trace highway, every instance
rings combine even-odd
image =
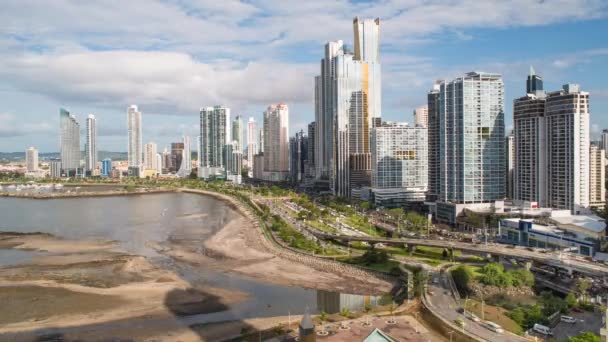
[[[453,296],[447,273],[435,272],[431,274],[431,279],[437,279],[428,283],[428,289],[433,295],[427,295],[427,299],[430,303],[434,311],[446,320],[454,323],[455,320],[459,319],[465,322],[464,330],[469,333],[487,341],[498,342],[528,341],[524,338],[506,331],[502,334],[498,334],[490,330],[483,326],[483,321],[475,322],[457,311],[461,306]]]

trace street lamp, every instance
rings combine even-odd
[[[452,333],[453,335],[454,331],[449,331],[448,333],[450,337],[450,342],[452,342]]]

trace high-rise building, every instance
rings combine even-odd
[[[542,207],[547,207],[547,140],[545,114],[546,97],[544,91],[538,91],[534,94],[530,93],[523,97],[514,100],[513,108],[514,128],[513,132],[515,149],[513,198],[517,203],[526,202]]]
[[[290,162],[290,179],[292,183],[298,184],[304,180],[305,176],[307,162],[308,158],[309,146],[309,141],[303,130],[295,134],[295,136],[290,138],[289,146]]]
[[[429,109],[428,104],[423,106],[422,106],[415,109],[413,115],[414,113],[414,119],[415,125],[417,125],[423,127],[428,127],[428,121]]]
[[[553,208],[560,209],[569,209],[574,214],[585,213],[589,207],[589,161],[590,139],[589,104],[589,94],[580,90],[579,84],[565,84],[562,90],[551,92],[547,94],[545,111],[547,127],[547,145],[548,151],[547,155],[548,179],[548,205]]]
[[[90,113],[86,120],[86,131],[85,154],[85,166],[86,170],[90,172],[97,167],[98,156],[97,147],[97,138],[96,119],[94,115]]]
[[[78,172],[80,165],[81,152],[80,147],[80,132],[79,125],[75,117],[66,110],[62,108],[60,110],[60,126],[61,132],[60,145],[61,167],[63,175],[70,176],[75,176]]]
[[[273,181],[282,181],[286,180],[289,174],[289,110],[287,105],[282,103],[270,105],[264,113],[264,171],[266,175],[266,180]]]
[[[264,153],[264,141],[265,143],[264,136],[264,131],[262,126],[259,131],[258,144],[259,150],[258,148],[258,153]]]
[[[157,153],[155,157],[156,159],[156,173],[157,175],[161,175],[163,172],[163,158],[161,154],[159,153]]]
[[[50,177],[53,178],[60,178],[61,176],[61,164],[62,166],[61,160],[55,159],[54,159],[49,162]]]
[[[171,143],[171,159],[172,163],[171,172],[177,172],[180,168],[182,164],[184,148],[184,143],[182,142],[173,142],[175,143]]]
[[[315,157],[316,149],[316,122],[312,121],[314,122],[309,123],[308,128],[308,146],[306,168],[306,177],[313,180],[316,176],[316,169],[315,165],[316,155]]]
[[[182,153],[180,165],[177,171],[178,176],[185,178],[189,177],[191,173],[192,169],[191,152],[191,141],[189,136],[183,136],[182,149]]]
[[[589,206],[597,208],[604,209],[606,204],[606,168],[605,151],[599,146],[591,144],[589,157],[590,163],[590,174],[589,179],[590,189]]]
[[[601,148],[606,151],[607,154],[608,152],[608,129],[604,129],[602,132],[601,139]],[[605,156],[608,158],[608,155]]]
[[[440,137],[439,133],[440,123],[440,108],[439,104],[440,84],[444,81],[436,81],[433,87],[429,92],[427,96],[428,118],[428,188],[427,199],[430,201],[435,201],[439,198],[440,182],[440,158],[439,154],[440,148]]]
[[[514,168],[515,158],[514,135],[510,134],[506,137],[505,146],[505,163],[506,167],[505,172],[506,181],[505,179],[506,189],[506,194],[507,198],[513,199],[514,187]]]
[[[239,149],[237,150],[242,152],[244,140],[243,142],[243,121],[241,116],[239,115],[238,114],[232,122],[232,127],[231,140],[237,142],[237,146],[235,146]]]
[[[437,214],[438,219],[454,223],[456,218],[466,207],[475,207],[492,206],[495,201],[504,199],[506,194],[504,173],[505,165],[504,87],[500,73],[469,72],[463,77],[440,84],[440,193]]]
[[[242,152],[238,148],[238,142],[235,140],[228,144],[225,144],[224,149],[224,158],[226,161],[226,168],[225,170],[227,178],[232,178],[229,176],[240,176],[242,168]]]
[[[128,109],[127,115],[128,133],[128,159],[129,175],[139,177],[141,174],[141,169],[143,165],[142,121],[142,114],[136,105],[131,105]]]
[[[374,201],[377,206],[390,207],[400,207],[413,202],[423,202],[426,197],[428,178],[428,135],[427,128],[422,126],[410,126],[404,123],[385,123],[372,129],[371,141],[372,157],[372,191],[374,195]]]
[[[33,147],[31,147],[26,150],[26,168],[27,172],[35,172],[39,170],[39,159],[38,150]]]
[[[104,177],[109,177],[112,170],[112,160],[109,158],[105,158],[107,159],[103,159],[101,165],[101,176]]]
[[[150,142],[144,145],[144,169],[147,170],[157,170],[157,144],[153,142]]]
[[[317,153],[315,161],[318,179],[329,179],[330,187],[335,194],[344,197],[357,197],[361,188],[370,184],[371,170],[371,157],[369,145],[370,130],[381,116],[381,67],[379,59],[379,19],[369,19],[361,20],[356,17],[353,21],[354,39],[354,51],[347,50],[342,41],[328,42],[325,47],[325,57],[321,62],[321,75],[315,78],[315,106],[316,132],[315,141]]]
[[[165,147],[162,153],[162,173],[165,174],[169,173],[173,169],[172,156],[170,151]]]
[[[223,157],[224,144],[230,143],[231,128],[230,125],[230,109],[222,106],[217,105],[200,109],[200,145],[201,155],[199,162],[198,174],[199,178],[207,178],[224,174],[224,170],[226,163]]]
[[[528,76],[526,83],[526,93],[529,94],[534,94],[538,91],[543,91],[543,82],[542,77],[536,75],[534,70],[532,66],[530,68],[530,73]]]
[[[253,174],[254,155],[258,153],[258,147],[257,124],[254,118],[250,117],[248,121],[247,128],[247,160],[250,172],[250,178]]]

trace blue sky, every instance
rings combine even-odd
[[[137,0],[122,2],[101,0],[93,2],[67,1],[5,0],[0,3],[0,151],[22,151],[33,145],[43,152],[58,151],[59,107],[69,108],[83,125],[86,114],[93,113],[98,117],[99,149],[125,152],[127,142],[126,111],[129,104],[138,104],[143,114],[144,142],[156,141],[161,149],[184,134],[197,135],[199,107],[223,104],[231,108],[233,113],[261,120],[262,111],[271,103],[285,102],[289,105],[291,130],[295,132],[313,120],[313,78],[317,73],[325,41],[341,39],[350,44],[352,40],[352,17],[381,17],[381,53],[383,88],[382,117],[392,121],[412,121],[412,109],[426,102],[426,93],[436,79],[451,79],[473,70],[503,73],[506,91],[506,127],[512,127],[512,99],[523,95],[526,76],[531,65],[544,77],[546,90],[555,90],[568,82],[578,83],[591,94],[592,137],[596,138],[603,127],[608,127],[608,37],[608,2],[602,0],[484,1],[469,0],[337,1],[315,0],[299,1],[283,0],[237,1],[195,0]]]

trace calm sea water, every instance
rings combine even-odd
[[[363,305],[363,296],[334,293],[295,287],[280,286],[229,273],[223,273],[199,266],[194,267],[158,254],[150,245],[161,244],[170,239],[183,239],[196,246],[202,243],[238,215],[226,204],[213,198],[194,194],[171,193],[126,196],[40,200],[20,198],[0,198],[0,231],[31,232],[44,232],[69,239],[94,238],[117,240],[122,247],[130,252],[146,256],[153,263],[176,272],[193,285],[206,285],[243,291],[250,294],[250,299],[232,306],[229,310],[205,315],[205,321],[212,322],[234,319],[292,314],[301,314],[308,308],[311,313],[323,311],[333,313],[345,306],[352,310],[360,309]],[[0,267],[28,262],[35,252],[0,250]]]

